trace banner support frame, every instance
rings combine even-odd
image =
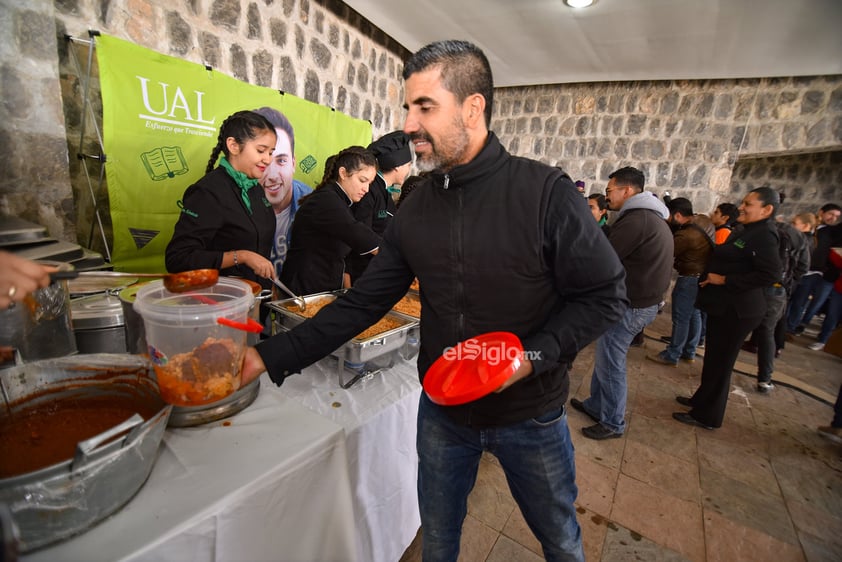
[[[69,35],[65,35],[65,39],[70,44],[68,50],[70,58],[83,82],[82,91],[83,100],[77,157],[82,163],[96,221],[91,227],[88,237],[87,246],[92,246],[96,226],[98,226],[105,252],[106,261],[111,263],[112,259],[111,252],[104,228],[97,198],[97,194],[102,192],[104,182],[106,157],[104,153],[103,139],[97,123],[92,104],[90,102],[90,94],[93,59],[95,48],[95,38],[100,33],[95,30],[89,30],[90,39],[86,40]],[[88,117],[91,121],[96,135],[96,140],[99,151],[98,155],[83,153],[84,147],[86,128]],[[87,65],[84,72],[72,46],[73,42],[88,47],[87,56]],[[98,161],[100,165],[99,177],[95,191],[88,164],[90,160]]]

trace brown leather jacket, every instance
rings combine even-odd
[[[697,276],[703,273],[709,259],[714,244],[711,237],[702,226],[690,222],[680,227],[674,234],[674,267],[680,276]]]

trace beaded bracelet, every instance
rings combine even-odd
[[[237,251],[235,249],[233,252],[233,261],[234,267],[237,267],[238,265]]]

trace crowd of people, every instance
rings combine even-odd
[[[692,396],[677,396],[678,403],[689,408],[672,414],[676,421],[711,430],[723,424],[734,362],[753,331],[758,353],[758,391],[770,392],[774,356],[784,345],[774,332],[803,333],[815,315],[824,312],[824,325],[810,349],[821,350],[842,315],[842,257],[832,249],[842,247],[839,205],[825,204],[816,217],[802,213],[781,227],[778,218],[781,194],[765,186],[750,190],[739,204],[720,203],[709,217],[695,212],[688,198],[661,198],[646,189],[643,171],[623,166],[610,174],[604,192],[585,195],[585,181],[574,182],[562,169],[509,154],[490,128],[494,88],[489,62],[479,47],[464,41],[439,41],[421,48],[404,66],[406,120],[402,131],[390,132],[367,147],[349,146],[327,159],[322,181],[313,189],[294,179],[294,128],[279,111],[266,107],[233,113],[222,124],[204,176],[184,191],[179,219],[165,255],[170,272],[207,268],[256,281],[266,288],[278,278],[299,295],[348,288],[346,295],[291,331],[268,337],[245,352],[243,385],[265,372],[276,385],[327,355],[385,315],[417,278],[421,287],[421,346],[417,361],[420,379],[443,352],[476,335],[494,331],[514,332],[528,352],[512,376],[498,390],[466,404],[441,407],[421,392],[418,415],[418,494],[425,560],[456,560],[469,497],[484,450],[496,455],[527,523],[541,543],[546,560],[584,560],[574,503],[577,493],[572,444],[567,423],[569,369],[580,350],[597,342],[589,397],[568,401],[594,421],[581,432],[596,441],[620,437],[625,431],[626,355],[636,336],[657,316],[671,285],[672,332],[665,350],[646,358],[664,366],[693,361],[703,340],[706,346],[699,387]],[[0,308],[49,283],[49,269],[1,252]],[[842,388],[833,424],[821,430],[828,434],[842,434]]]

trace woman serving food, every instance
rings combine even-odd
[[[374,255],[379,251],[380,238],[365,224],[357,220],[349,207],[363,198],[368,191],[369,185],[376,177],[376,160],[373,154],[360,146],[351,146],[328,159],[322,181],[311,194],[303,198],[292,228],[291,243],[280,279],[296,294],[303,295],[342,289],[345,270],[345,258],[350,255]]]
[[[258,182],[269,164],[276,142],[275,128],[266,118],[252,111],[239,111],[228,117],[221,125],[217,144],[211,152],[206,175],[186,190],[179,204],[181,211],[173,236],[166,250],[166,267],[169,272],[179,272],[198,269],[219,269],[222,275],[241,277],[259,282],[265,289],[271,286],[267,278],[274,278],[274,267],[268,258],[273,244],[275,228],[274,212]]]

